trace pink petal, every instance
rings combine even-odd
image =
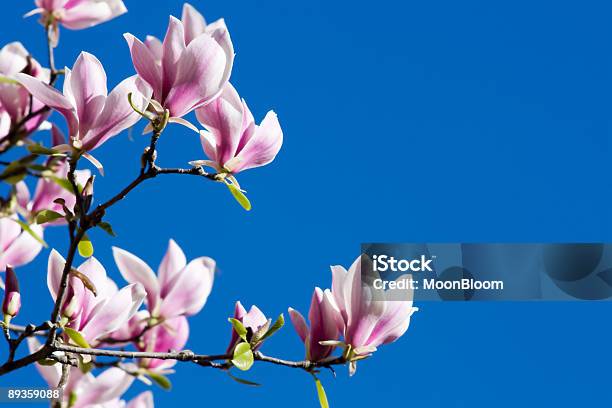
[[[302,342],[306,342],[309,334],[309,329],[305,320],[303,316],[296,310],[289,308],[288,310],[290,317],[292,323],[296,331]]]
[[[77,59],[71,72],[70,79],[70,88],[75,101],[76,112],[79,119],[80,135],[84,136],[99,116],[103,108],[108,93],[107,88],[107,79],[105,71],[100,61],[94,55],[84,52],[82,52]]]
[[[273,161],[282,146],[283,138],[283,134],[277,116],[274,112],[270,111],[263,120],[260,126],[257,127],[253,135],[236,157],[237,159],[237,164],[229,169],[235,173],[240,171],[265,165]]]
[[[240,301],[237,301],[235,305],[234,315],[233,318],[238,320],[242,322],[247,313],[246,309],[243,306]],[[238,343],[239,337],[235,330],[232,328],[230,341],[228,347],[226,351],[228,353],[232,353],[234,346]]]
[[[157,38],[153,36],[148,35],[145,40],[144,44],[149,50],[153,56],[156,63],[160,68],[160,83],[161,81],[161,63],[163,56],[163,45],[161,41]]]
[[[237,92],[231,84],[227,83],[220,97],[209,104],[196,110],[196,115],[200,123],[206,127],[214,136],[215,140],[215,148],[209,147],[205,144],[211,142],[202,137],[203,147],[210,159],[216,161],[222,165],[226,162],[234,157],[237,151],[243,131],[243,105]],[[214,150],[214,157],[210,157]]]
[[[135,38],[132,34],[127,33],[123,35],[129,46],[134,67],[139,76],[150,85],[153,90],[153,94],[158,98],[161,98],[162,80],[161,67],[158,65],[156,56],[151,51],[149,47],[142,43],[139,39]]]
[[[215,263],[211,258],[205,257],[201,257],[193,260],[181,271],[179,276],[175,279],[174,283],[163,300],[160,311],[160,315],[166,318],[182,315],[188,316],[198,313],[203,307],[211,291],[214,279]]]
[[[77,136],[79,125],[75,110],[75,109],[67,98],[54,88],[31,76],[24,74],[17,74],[16,78],[33,96],[44,104],[60,112],[67,120],[71,136]]]
[[[334,330],[331,325],[335,326],[335,331],[340,334],[344,333],[345,325],[344,319],[340,309],[336,302],[335,298],[333,294],[329,289],[325,289],[323,293],[323,314],[326,324],[329,327],[325,330],[331,331]]]
[[[31,235],[23,230],[20,234],[0,256],[0,270],[4,270],[7,264],[11,265],[15,267],[24,265],[32,261],[42,249],[42,245]],[[39,225],[33,223],[30,227],[39,237],[43,238],[43,228]]]
[[[361,257],[358,257],[356,261],[351,265],[346,276],[343,289],[343,296],[344,296],[347,308],[347,326],[352,325],[361,319],[362,303],[365,303],[365,299],[362,299],[363,290],[362,292],[361,271]]]
[[[158,270],[159,277],[158,275],[160,290],[160,296],[165,297],[171,286],[178,276],[181,271],[185,268],[187,261],[184,253],[175,241],[170,239],[167,251],[163,258]]]
[[[96,296],[88,290],[84,295],[82,308],[83,318],[87,320],[95,305],[102,299],[113,296],[116,292],[116,288],[108,285],[108,279],[105,268],[103,266],[95,257],[91,257],[80,265],[77,269],[89,278],[95,287],[98,296]]]
[[[368,287],[362,287],[359,304],[360,308],[358,314],[353,316],[352,320],[350,320],[347,326],[347,331],[344,339],[354,347],[354,348],[373,345],[368,341],[380,319],[384,314],[387,306],[386,302],[373,299],[373,290]]]
[[[333,347],[319,345],[319,341],[333,340],[337,340],[339,336],[338,327],[335,314],[339,313],[334,304],[330,302],[329,294],[325,294],[320,288],[315,288],[313,295],[309,314],[309,318],[311,325],[310,334],[309,357],[311,360],[316,361],[326,358],[331,354]]]
[[[178,62],[176,79],[165,100],[164,106],[170,110],[172,116],[177,117],[183,116],[192,110],[209,102],[220,93],[227,80],[224,75],[226,67],[229,62],[223,50],[215,40],[207,34],[202,34],[189,44]]]
[[[192,6],[188,3],[185,3],[183,7],[182,16],[181,20],[184,26],[184,34],[185,42],[187,45],[194,39],[199,35],[206,31],[206,23],[204,17]]]
[[[226,25],[224,19],[220,19],[207,26],[206,32],[214,38],[224,51],[227,61],[223,77],[223,82],[228,82],[231,75],[235,54],[232,42]]]
[[[21,232],[21,227],[15,221],[16,216],[11,217],[6,217],[0,218],[0,251],[2,252],[7,249],[18,236]]]
[[[417,308],[413,307],[413,301],[389,301],[385,311],[378,321],[376,326],[373,331],[367,343],[377,346],[381,344],[386,344],[394,341],[405,333],[409,326],[411,316]]]
[[[113,255],[118,268],[125,280],[130,283],[141,283],[147,293],[147,303],[149,309],[153,315],[158,305],[160,289],[157,278],[152,270],[146,263],[136,256],[122,249],[116,247],[112,247]]]
[[[142,303],[146,295],[143,286],[137,283],[124,287],[111,298],[107,299],[104,303],[96,307],[92,314],[89,321],[82,327],[81,332],[85,338],[90,344],[99,338],[116,330],[128,322],[130,318],[134,315]]]
[[[133,110],[128,101],[128,94],[132,92],[132,102],[138,107],[142,109],[148,104],[152,91],[150,87],[146,83],[136,76],[123,80],[110,94],[107,99],[103,110],[97,119],[94,126],[83,140],[85,149],[92,150],[102,145],[105,141],[127,129],[135,124],[140,120],[141,116]]]
[[[25,115],[29,105],[29,93],[22,86],[11,84],[2,84],[0,86],[0,105],[9,115],[14,122],[18,121]]]
[[[27,209],[28,205],[30,201],[30,193],[28,188],[25,182],[21,181],[15,185],[16,193],[17,204],[23,209]]]
[[[65,259],[54,249],[52,249],[48,259],[47,282],[48,288],[53,300],[55,300],[57,296],[57,292],[60,286],[61,278],[65,264]]]
[[[27,67],[28,63],[27,59],[29,54],[23,45],[19,42],[11,42],[0,49],[0,74],[6,76],[12,76],[23,71]]]
[[[202,130],[200,133],[200,139],[202,147],[205,153],[209,159],[217,163],[221,163],[220,162],[216,147],[216,138],[212,133]]]
[[[163,51],[162,58],[162,99],[165,100],[170,90],[174,85],[176,80],[179,61],[186,48],[184,37],[184,28],[181,22],[173,16],[170,16],[168,28],[162,46]]]
[[[61,24],[67,28],[76,30],[81,29],[88,28],[107,21],[128,12],[122,0],[90,0],[88,1],[68,1],[65,6],[65,9],[60,20]],[[74,3],[74,7],[70,6]]]
[[[261,310],[257,306],[253,305],[252,306],[248,313],[243,317],[242,321],[245,327],[251,328],[254,332],[266,324],[268,320]]]
[[[66,140],[64,135],[61,130],[61,129],[54,124],[52,124],[52,138],[51,142],[52,146],[56,146],[58,145],[65,144]]]
[[[0,137],[3,137],[7,135],[10,130],[11,124],[11,118],[9,114],[6,111],[0,110]]]

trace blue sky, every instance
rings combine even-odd
[[[360,242],[515,242],[612,241],[609,145],[612,106],[610,6],[604,1],[517,1],[509,3],[485,1],[283,1],[236,2],[195,0],[191,2],[210,20],[225,17],[237,52],[232,81],[259,120],[269,108],[277,111],[286,136],[283,148],[274,164],[240,175],[255,209],[246,214],[222,186],[189,177],[167,176],[144,185],[107,214],[119,236],[112,240],[100,232],[92,234],[97,256],[117,280],[121,279],[112,261],[110,245],[121,246],[157,266],[172,236],[191,258],[207,254],[217,260],[220,270],[206,308],[191,320],[192,334],[187,347],[207,354],[225,350],[229,335],[227,319],[236,300],[256,304],[272,317],[292,306],[306,312],[314,286],[330,286],[329,264],[349,265],[358,253]],[[341,368],[337,377],[322,375],[332,407],[391,406],[437,407],[572,406],[609,406],[610,326],[611,303],[443,303],[422,305],[408,333],[396,343],[383,347],[349,379]],[[304,407],[317,407],[314,385],[308,374],[277,367],[259,366],[243,376],[265,384],[257,390],[235,383],[220,372],[179,364],[172,393],[155,390],[157,406],[239,404]],[[181,1],[126,1],[131,13],[87,31],[63,32],[55,60],[70,67],[81,50],[87,50],[103,61],[112,85],[134,72],[122,33],[164,35],[169,14],[180,15]],[[132,140],[123,134],[96,151],[108,174],[97,180],[96,195],[102,201],[134,177],[146,139],[139,136],[140,124]],[[47,251],[22,271],[24,306],[21,322],[46,319],[52,304],[45,285]],[[5,6],[0,44],[19,39],[41,60],[45,60],[43,33],[35,21],[20,18],[32,5],[24,1]],[[160,140],[159,164],[178,167],[203,156],[197,138],[184,128],[172,127]],[[289,358],[302,358],[302,346],[290,325],[266,344],[264,352]],[[1,386],[43,384],[30,368],[0,380]],[[53,229],[46,237],[58,250],[65,250],[65,230]],[[146,388],[140,385],[131,389],[130,396]]]

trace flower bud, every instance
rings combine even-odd
[[[13,268],[7,264],[6,268],[6,272],[5,295],[2,310],[6,321],[13,317],[17,315],[21,307],[21,303],[18,280]]]

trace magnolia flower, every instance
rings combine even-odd
[[[254,334],[265,334],[263,333],[269,329],[270,322],[257,306],[252,305],[248,313],[239,300],[235,305],[234,319],[240,321],[247,330],[247,340],[250,342]],[[231,354],[235,346],[242,341],[234,329],[232,329],[231,337],[229,345],[227,349],[227,354]]]
[[[2,311],[4,315],[5,322],[7,322],[18,314],[21,307],[21,300],[18,280],[13,268],[7,265],[6,268],[6,279],[4,299],[2,306]]]
[[[203,307],[211,291],[214,279],[215,261],[208,257],[199,257],[187,263],[184,253],[174,240],[170,240],[167,251],[158,269],[157,277],[150,267],[138,257],[120,248],[113,247],[113,255],[119,270],[126,281],[132,283],[141,282],[147,293],[147,307],[152,317],[158,320],[165,320],[178,316],[189,316],[198,313]]]
[[[271,162],[280,150],[283,139],[283,134],[276,115],[273,111],[269,111],[259,126],[255,124],[253,116],[247,106],[245,101],[241,99],[232,85],[228,83],[220,97],[208,105],[197,110],[196,115],[199,121],[209,132],[201,131],[201,140],[204,151],[211,161],[195,161],[190,163],[194,165],[205,165],[214,167],[218,172],[236,173],[248,169],[265,165]]]
[[[15,80],[17,74],[22,73],[30,75],[44,82],[49,82],[50,73],[48,69],[43,69],[37,61],[33,59],[20,42],[13,42],[0,49],[0,137],[6,136],[14,125],[18,124],[32,112],[36,112],[44,106],[39,100],[33,99],[30,106],[30,93]],[[42,113],[31,118],[23,123],[21,131],[29,134],[38,129],[47,117],[49,113]]]
[[[70,277],[65,299],[61,312],[61,316],[66,322],[66,326],[79,332],[90,345],[94,345],[111,333],[125,325],[136,312],[144,300],[145,294],[143,286],[138,283],[131,284],[119,290],[114,282],[107,277],[105,269],[95,258],[91,257],[77,268],[78,272],[85,277],[74,276]],[[49,256],[47,282],[49,290],[54,301],[57,295],[65,262],[64,258],[57,251],[53,250]]]
[[[372,287],[363,284],[361,274],[362,262],[361,255],[352,265],[348,271],[341,266],[335,266],[331,268],[333,277],[332,292],[340,311],[344,325],[343,335],[345,343],[351,346],[353,355],[359,357],[366,356],[375,351],[378,346],[393,342],[405,333],[409,326],[411,315],[418,309],[413,307],[412,292],[406,291],[406,300],[387,300],[379,298]],[[354,364],[351,370],[354,371]]]
[[[151,90],[135,76],[125,79],[108,95],[107,88],[107,83],[105,70],[99,60],[91,54],[82,51],[71,70],[66,68],[64,83],[63,94],[45,83],[31,76],[24,74],[17,74],[16,78],[25,86],[32,95],[61,114],[67,119],[71,142],[74,148],[90,151],[98,147],[110,138],[132,126],[140,119],[140,115],[132,109],[128,101],[128,94],[132,93],[132,100],[135,105],[140,106],[147,105]]]
[[[153,99],[170,112],[171,117],[180,118],[198,107],[208,103],[218,96],[230,77],[234,56],[233,46],[225,22],[221,19],[207,26],[202,16],[187,3],[183,10],[182,22],[171,15],[164,43],[149,35],[145,44],[129,33],[124,34],[128,44],[135,69],[139,76],[153,88]]]
[[[122,0],[35,0],[35,4],[37,8],[25,15],[28,16],[41,14],[41,23],[44,25],[51,24],[57,34],[57,25],[60,24],[69,29],[77,30],[91,27],[110,20],[127,12],[127,10]]]
[[[16,222],[18,216],[14,215],[12,216],[0,218],[0,271],[4,271],[7,264],[17,267],[27,264],[35,258],[42,248],[42,244],[26,231]],[[42,238],[43,234],[43,227],[32,223],[29,227],[33,233]],[[0,279],[0,286],[2,281]]]
[[[321,345],[320,342],[325,341],[333,341],[338,340],[341,331],[343,327],[343,320],[332,294],[328,289],[324,291],[317,287],[314,291],[308,316],[311,324],[309,329],[304,318],[299,312],[289,307],[290,317],[296,331],[306,346],[306,358],[311,361],[320,361],[330,356],[335,346]]]
[[[75,195],[50,178],[40,178],[36,186],[33,199],[30,197],[30,193],[25,182],[20,182],[16,185],[17,193],[17,200],[20,207],[33,218],[40,210],[52,210],[65,216],[62,205],[53,201],[59,199],[64,200],[64,204],[68,209],[73,210],[76,203],[76,199]],[[55,179],[66,180],[69,166],[66,160],[62,160],[57,164],[57,168],[54,175]],[[79,170],[75,171],[75,179],[79,185],[84,186],[91,175],[90,170]],[[44,225],[66,225],[66,220],[61,218]]]
[[[60,407],[69,407],[69,401],[74,402],[69,408],[102,407],[106,408],[113,407],[125,407],[125,402],[119,399],[132,384],[134,377],[120,368],[112,367],[95,376],[91,373],[84,374],[79,367],[71,367],[68,381],[63,390],[63,398],[60,402]],[[60,381],[62,368],[60,364],[50,365],[35,364],[37,369],[50,388],[56,388]],[[137,408],[153,408],[152,395],[146,396],[142,393],[129,403],[128,407]],[[30,353],[36,352],[43,345],[34,337],[27,337]]]

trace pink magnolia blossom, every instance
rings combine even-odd
[[[29,55],[28,51],[18,42],[13,42],[0,49],[0,137],[6,136],[13,127],[18,124],[32,112],[36,112],[44,106],[39,100],[34,99],[30,107],[30,95],[25,88],[15,81],[17,74],[22,73],[30,75],[44,82],[49,82],[49,69],[43,69],[39,63]],[[38,129],[49,114],[45,113],[34,116],[23,124],[22,131],[28,134]]]
[[[129,33],[124,34],[130,50],[135,69],[139,76],[153,88],[153,99],[170,112],[171,117],[182,117],[196,108],[205,105],[217,97],[230,77],[234,56],[233,46],[225,22],[221,19],[207,26],[203,18],[191,5],[185,4],[181,21],[172,16],[163,43],[150,35],[144,43]]]
[[[343,334],[345,343],[351,345],[355,355],[360,356],[367,355],[375,351],[378,346],[393,342],[405,333],[409,326],[411,315],[419,309],[413,307],[412,292],[407,291],[405,300],[388,300],[377,298],[373,292],[372,288],[362,283],[361,271],[362,267],[362,259],[360,255],[348,270],[341,266],[332,266],[333,281],[332,292],[341,313],[344,324]]]
[[[5,321],[9,320],[17,315],[21,307],[21,299],[18,280],[13,268],[7,265],[6,270],[6,279],[4,299],[2,306],[2,311],[4,315]]]
[[[147,264],[136,256],[120,248],[113,247],[113,255],[119,270],[126,281],[132,283],[141,282],[147,293],[147,306],[152,317],[166,320],[178,316],[189,316],[198,313],[203,307],[211,291],[214,279],[215,261],[208,257],[199,257],[187,263],[184,253],[174,240],[170,240],[167,251],[159,267],[157,276]]]
[[[36,8],[26,15],[41,14],[41,23],[44,24],[50,23],[55,27],[60,24],[69,29],[77,30],[91,27],[110,20],[127,12],[127,10],[122,0],[35,0]]]
[[[208,105],[197,110],[196,114],[199,121],[209,132],[201,132],[201,140],[204,151],[212,162],[201,161],[191,162],[195,165],[210,165],[221,172],[236,173],[248,169],[265,165],[273,161],[281,147],[283,139],[283,133],[276,115],[272,110],[268,112],[260,125],[256,125],[253,117],[245,101],[241,99],[232,85],[228,84],[219,98]]]
[[[122,369],[115,367],[108,368],[95,377],[92,373],[84,374],[79,367],[70,367],[69,380],[63,391],[62,407],[67,407],[69,400],[74,399],[74,404],[70,408],[90,408],[94,407],[113,408],[125,407],[125,402],[119,399],[133,383],[134,377]],[[57,387],[61,377],[61,365],[57,364],[49,366],[36,363],[36,368],[51,389]],[[153,408],[152,394],[145,396],[143,392],[129,403],[131,408]],[[37,351],[42,345],[34,336],[27,339],[30,353]]]
[[[63,199],[67,208],[73,210],[76,202],[76,198],[74,194],[61,186],[50,178],[40,178],[36,186],[33,199],[30,197],[30,193],[25,183],[21,182],[16,185],[17,191],[17,199],[21,208],[33,218],[40,210],[51,210],[64,215],[63,205],[53,202],[58,199]],[[63,160],[58,163],[54,177],[66,180],[69,167],[67,161]],[[91,175],[90,170],[77,170],[75,173],[76,180],[79,185],[84,186]],[[66,225],[65,219],[61,218],[44,225]]]
[[[128,101],[128,94],[132,93],[132,102],[139,107],[147,105],[151,91],[147,85],[135,76],[125,79],[108,95],[107,88],[107,83],[105,70],[99,60],[91,54],[82,51],[71,70],[66,68],[63,90],[63,94],[54,88],[31,76],[24,74],[16,74],[17,78],[28,90],[35,97],[64,116],[67,120],[70,133],[71,144],[77,149],[92,150],[98,147],[110,138],[135,124],[140,118],[139,114],[134,111]]]
[[[14,215],[12,216],[0,218],[0,271],[5,271],[7,263],[14,267],[25,265],[34,259],[38,254],[42,248],[42,244],[38,241],[30,234],[22,229],[20,225],[16,222],[18,216]],[[42,238],[43,236],[43,227],[33,224],[29,226],[33,232]]]
[[[330,356],[334,348],[333,346],[320,345],[320,341],[333,341],[338,340],[341,331],[343,327],[343,320],[332,294],[328,289],[324,291],[317,287],[314,291],[308,316],[311,324],[310,329],[303,316],[296,310],[289,308],[289,312],[292,323],[296,331],[306,347],[306,359],[313,361],[320,361]]]
[[[94,287],[96,294],[84,285],[82,280],[75,276],[70,277],[67,291],[67,295],[61,311],[62,315],[67,321],[67,326],[81,333],[90,345],[95,345],[105,337],[124,326],[137,311],[146,296],[143,286],[138,283],[131,284],[119,290],[114,282],[107,276],[104,267],[92,256],[76,269],[87,277]],[[53,299],[56,298],[65,262],[64,258],[53,249],[49,257],[47,281],[48,287]]]
[[[234,319],[240,321],[247,330],[247,338],[249,341],[253,334],[259,332],[261,328],[265,328],[270,325],[270,321],[257,306],[252,305],[248,313],[239,300],[235,305]],[[231,339],[227,351],[228,355],[232,353],[234,348],[241,340],[239,336],[232,327]]]

